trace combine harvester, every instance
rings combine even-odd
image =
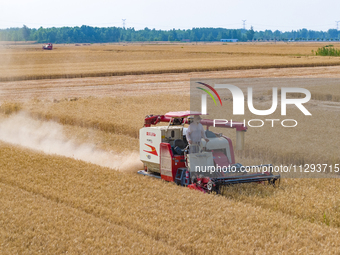
[[[47,50],[52,50],[53,48],[53,44],[51,43],[47,43],[49,44],[43,45],[42,49]]]
[[[144,127],[140,129],[140,158],[144,165],[144,169],[137,172],[141,174],[158,178],[184,186],[205,192],[209,192],[213,191],[219,193],[222,186],[241,183],[249,183],[253,182],[262,183],[266,183],[274,185],[279,183],[280,175],[273,175],[273,165],[248,166],[247,167],[235,162],[234,151],[231,139],[221,134],[214,133],[208,129],[214,125],[213,119],[202,119],[201,124],[206,127],[205,134],[209,140],[207,143],[203,138],[200,144],[199,153],[189,153],[189,147],[186,138],[186,131],[185,124],[190,124],[192,116],[201,114],[197,112],[184,111],[182,112],[170,112],[164,115],[149,115],[145,117]],[[244,145],[244,134],[247,129],[241,122],[233,122],[232,124],[223,122],[216,122],[215,127],[226,128],[232,128],[236,129],[236,149],[241,150]],[[155,126],[161,122],[166,122],[167,126]]]

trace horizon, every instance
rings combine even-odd
[[[333,0],[300,1],[288,0],[284,2],[274,2],[267,0],[262,0],[255,3],[251,0],[221,2],[217,0],[212,0],[207,3],[201,0],[195,1],[184,1],[175,0],[170,3],[163,1],[149,0],[141,2],[134,0],[119,2],[104,0],[99,0],[94,3],[90,1],[85,1],[80,4],[75,1],[60,0],[57,5],[49,6],[43,0],[34,0],[29,2],[21,0],[1,3],[0,16],[0,29],[19,28],[25,25],[30,28],[72,27],[85,25],[95,27],[123,27],[123,19],[125,19],[125,27],[137,30],[143,30],[146,26],[150,29],[162,30],[202,28],[215,28],[240,29],[244,28],[248,31],[252,25],[255,31],[274,30],[285,32],[296,31],[304,28],[316,31],[327,31],[331,29],[336,29],[340,22],[340,15],[337,10],[340,9],[340,2]]]
[[[73,28],[85,26],[89,27],[98,28],[108,28],[112,27],[119,28],[124,28],[121,26],[94,26],[88,25],[82,24],[84,25],[68,26],[63,26],[43,27],[44,26],[36,27],[30,27],[25,24],[21,26],[14,27],[0,28],[0,30],[13,29],[20,29],[24,27],[22,26],[26,26],[30,29],[37,29],[41,28],[45,29],[54,28],[60,29],[58,28],[67,28],[65,27]],[[183,29],[179,28],[167,29],[159,29],[147,27],[137,29],[134,27],[125,27],[125,29],[133,29],[136,31],[140,31],[146,29],[146,28],[151,30],[155,29],[157,31],[170,31],[174,29],[177,30],[183,30],[181,31],[196,29],[202,29],[206,28],[217,29],[238,30],[242,30],[244,28],[238,28],[218,27],[208,27],[204,26],[206,27],[195,27]],[[335,28],[330,28],[326,30],[317,30],[309,29],[304,27],[302,28],[295,29],[293,30],[285,31],[278,29],[270,29],[266,28],[261,30],[252,29],[256,32],[263,32],[267,30],[271,30],[273,32],[278,30],[279,31],[283,33],[296,31],[300,31],[304,29],[306,29],[309,31],[322,32],[326,32],[330,29],[337,29]],[[251,30],[251,27],[247,28],[249,29],[245,28],[246,31]],[[340,28],[340,24],[339,22],[339,26]]]

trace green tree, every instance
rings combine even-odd
[[[275,30],[273,34],[274,35],[274,39],[276,40],[280,40],[281,38],[281,31],[277,30]]]
[[[300,36],[303,38],[307,38],[308,30],[304,28],[301,30],[300,31]]]
[[[214,41],[213,33],[209,33],[208,38],[207,36],[207,41]]]
[[[328,33],[329,37],[330,38],[337,39],[338,37],[338,33],[337,29],[329,29],[327,33]]]
[[[30,32],[31,32],[29,28],[25,25],[24,24],[21,30],[22,32],[22,36],[26,42],[27,41],[28,41],[30,36]]]
[[[175,29],[174,28],[171,32],[171,35],[174,41],[178,40],[177,33]]]
[[[251,29],[246,32],[246,36],[249,41],[253,40],[255,33],[254,29],[253,31],[253,26],[251,26]]]

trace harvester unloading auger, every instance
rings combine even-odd
[[[231,139],[221,134],[214,133],[208,129],[212,126],[223,128],[232,128],[236,129],[236,149],[241,150],[244,146],[244,134],[247,128],[242,122],[227,123],[223,121],[214,121],[210,119],[202,119],[201,124],[206,127],[205,134],[209,140],[207,143],[203,138],[200,144],[199,153],[189,153],[184,125],[189,123],[190,116],[200,115],[199,112],[182,111],[180,112],[170,112],[163,115],[149,115],[145,117],[144,127],[140,129],[140,158],[144,165],[144,169],[137,172],[141,174],[158,178],[184,186],[206,192],[214,191],[219,193],[221,187],[225,185],[256,182],[261,183],[278,184],[281,175],[273,175],[273,165],[245,166],[235,162],[234,151]],[[159,122],[164,122],[169,123],[165,126],[156,126]]]

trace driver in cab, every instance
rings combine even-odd
[[[195,115],[193,119],[193,121],[189,126],[186,132],[186,138],[189,144],[189,149],[190,153],[198,153],[199,151],[200,143],[202,138],[204,138],[207,143],[210,140],[206,137],[204,129],[201,123],[201,118],[199,115]]]

